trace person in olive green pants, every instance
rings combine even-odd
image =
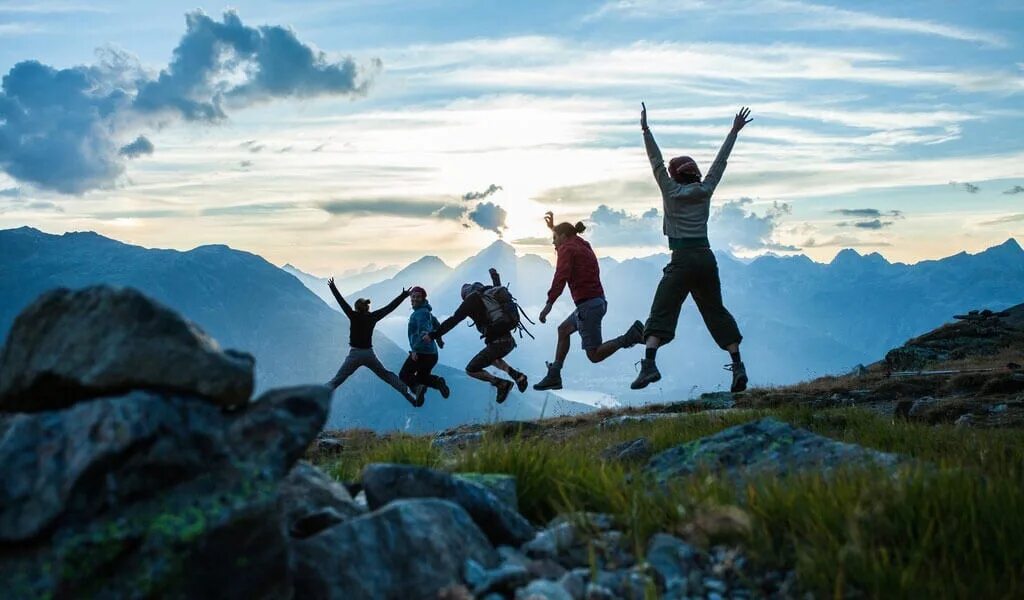
[[[725,368],[732,371],[731,391],[738,392],[747,389],[748,377],[739,349],[742,337],[735,320],[723,304],[717,264],[707,234],[711,197],[723,174],[738,133],[749,121],[749,109],[743,107],[735,117],[732,128],[707,174],[703,179],[695,161],[686,155],[673,158],[666,169],[661,153],[647,124],[646,106],[642,102],[641,123],[646,150],[657,182],[662,193],[664,212],[663,231],[668,238],[672,255],[657,289],[645,328],[646,352],[642,360],[640,373],[631,385],[631,389],[641,389],[662,378],[656,364],[656,349],[673,340],[682,305],[688,295],[692,295],[709,331],[717,344],[730,353],[732,361]]]

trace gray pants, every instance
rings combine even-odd
[[[338,387],[360,367],[367,367],[382,380],[390,385],[404,396],[407,392],[407,387],[396,374],[386,369],[376,356],[372,349],[364,349],[352,348],[335,376],[326,384],[334,390]]]

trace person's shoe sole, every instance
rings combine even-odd
[[[748,383],[748,377],[745,375],[741,375],[743,376],[738,377],[736,382],[732,385],[731,389],[731,393],[737,393],[745,391],[747,387]]]
[[[639,321],[635,321],[634,323],[627,332],[627,336],[630,332],[637,331],[636,341],[631,342],[627,347],[631,347],[640,343],[644,341],[643,337],[644,325]]]
[[[506,400],[511,390],[514,386],[513,382],[507,381],[499,386],[496,397],[496,403],[501,404]]]
[[[448,399],[450,396],[450,390],[443,378],[439,386],[439,391],[443,399]]]
[[[534,385],[533,388],[538,391],[554,390],[558,390],[562,389],[562,385],[561,381],[556,383],[546,384],[539,383]]]
[[[661,377],[660,373],[646,378],[642,380],[637,380],[630,384],[630,388],[634,390],[642,389],[655,382],[660,381]]]

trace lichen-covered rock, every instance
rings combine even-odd
[[[197,396],[224,407],[245,405],[252,393],[254,360],[249,354],[221,350],[215,341],[186,319],[133,289],[107,286],[97,286],[74,291],[62,288],[43,294],[16,318],[0,356],[0,412],[34,412],[64,408],[82,400],[143,389]]]
[[[661,484],[674,478],[691,475],[706,469],[738,481],[749,475],[769,472],[781,475],[805,471],[826,472],[841,466],[871,464],[892,468],[902,460],[898,456],[827,438],[793,426],[773,418],[764,418],[759,420],[726,429],[716,434],[668,449],[652,457],[644,469]]]
[[[478,484],[484,486],[496,495],[509,506],[518,511],[518,506],[517,485],[515,476],[505,474],[464,472],[452,474],[455,478]]]
[[[470,559],[489,569],[498,566],[498,556],[484,535],[463,508],[450,501],[431,498],[398,500],[377,511],[328,528],[313,536],[293,542],[293,569],[296,598],[308,598],[348,600],[373,599],[436,598],[439,590],[461,582],[464,564]]]
[[[160,395],[142,391],[77,404],[66,410],[19,414],[7,420],[0,442],[0,462],[6,469],[0,484],[0,579],[12,597],[131,597],[146,596],[246,598],[290,596],[287,539],[280,514],[278,484],[324,424],[329,406],[329,389],[319,385],[273,391],[242,412],[226,413],[210,403],[193,397]]]
[[[525,518],[486,487],[441,471],[417,466],[379,463],[368,465],[363,471],[362,482],[370,510],[374,510],[394,500],[405,498],[441,498],[450,500],[462,506],[495,545],[504,544],[517,546],[534,537],[534,528]]]

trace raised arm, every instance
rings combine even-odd
[[[329,288],[341,308],[348,318],[352,318],[353,314],[353,310],[340,293],[335,284],[333,276],[328,281]]]
[[[453,329],[457,325],[469,315],[468,306],[468,299],[463,301],[453,315],[444,321],[434,330],[426,335],[432,339],[436,340]]]
[[[750,112],[749,108],[743,107],[735,116],[732,128],[720,149],[715,160],[704,179],[703,186],[709,195],[714,192],[722,177],[727,164],[728,158],[732,150],[738,134],[743,127],[753,119],[749,117]]]
[[[403,289],[401,293],[387,305],[371,313],[374,320],[378,320],[382,319],[395,310],[410,293],[408,289]]]
[[[641,124],[646,151],[657,183],[662,191],[669,189],[674,183],[668,173],[660,150],[647,124],[647,117],[645,104],[642,101]]]

